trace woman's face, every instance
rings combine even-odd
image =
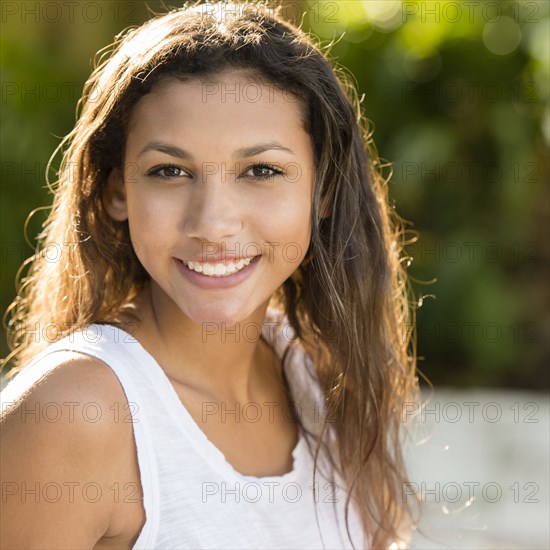
[[[217,75],[214,81],[163,79],[134,106],[128,129],[123,179],[114,170],[109,179],[109,188],[119,188],[119,194],[105,203],[109,214],[120,222],[128,218],[131,239],[137,256],[164,299],[196,323],[212,322],[232,324],[245,319],[264,304],[301,263],[309,246],[311,234],[310,219],[314,181],[313,151],[310,138],[301,125],[299,102],[268,84],[261,85],[241,73],[226,71]]]

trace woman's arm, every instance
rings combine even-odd
[[[63,362],[38,383],[13,407],[0,419],[0,479],[1,483],[0,548],[91,548],[116,524],[115,517],[117,503],[111,488],[121,470],[122,462],[127,455],[128,425],[123,425],[113,414],[113,403],[123,401],[125,397],[116,377],[109,367],[99,360],[84,355],[74,355],[74,360]]]

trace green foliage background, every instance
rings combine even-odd
[[[420,369],[436,384],[548,388],[550,356],[549,271],[549,83],[550,79],[549,2],[528,0],[491,2],[479,1],[354,0],[350,1],[286,1],[282,12],[291,18],[304,11],[303,28],[319,36],[324,46],[332,42],[331,57],[355,77],[365,112],[375,128],[374,139],[381,156],[394,166],[389,191],[395,208],[420,238],[408,247],[413,288],[422,305],[417,312],[417,347]],[[151,10],[162,13],[167,6],[155,1],[2,2],[0,54],[2,67],[1,138],[1,278],[0,299],[3,312],[15,296],[15,271],[33,251],[22,235],[28,212],[51,202],[44,177],[47,161],[60,140],[73,127],[77,102],[97,51],[112,42],[116,33],[147,20]],[[46,216],[41,211],[31,219],[27,232],[32,241]],[[3,332],[1,356],[8,353]]]

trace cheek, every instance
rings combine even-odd
[[[267,212],[263,222],[263,234],[268,236],[269,242],[279,243],[272,248],[272,256],[278,259],[281,270],[290,275],[299,266],[307,251],[310,242],[311,234],[310,216],[311,204],[309,196],[295,196],[279,202],[277,207],[273,207]]]
[[[174,208],[174,203],[167,205],[160,200],[158,195],[154,196],[146,193],[139,193],[135,191],[128,194],[128,214],[130,234],[137,256],[142,261],[152,254],[159,251],[163,244],[167,242],[174,230],[173,219],[174,213],[169,210]]]

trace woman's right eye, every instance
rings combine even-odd
[[[147,172],[147,176],[153,177],[157,177],[163,179],[170,179],[187,176],[188,174],[185,170],[177,166],[173,165],[161,165],[154,168]]]

